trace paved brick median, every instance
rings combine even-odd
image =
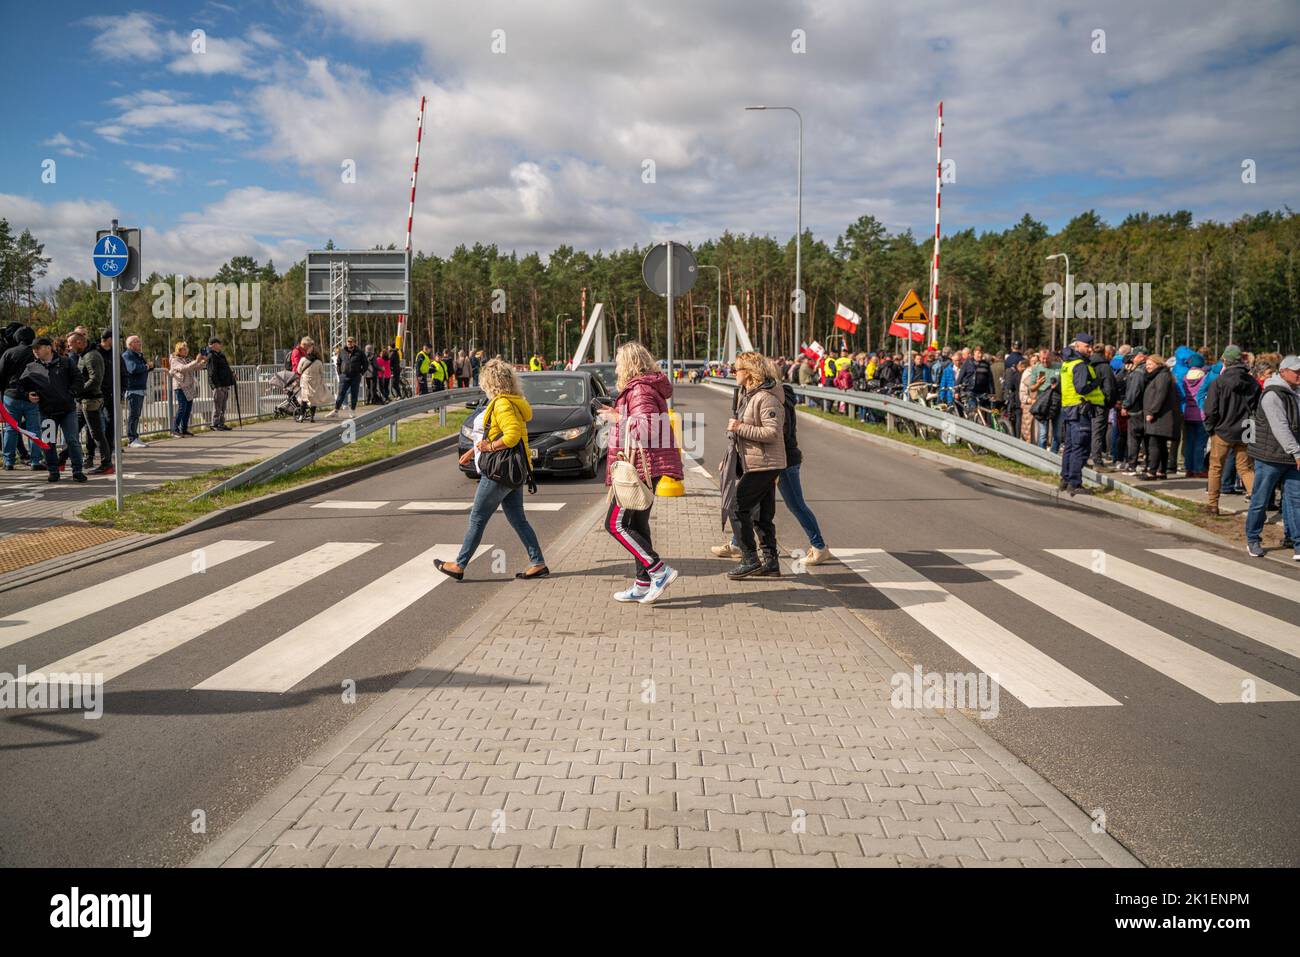
[[[889,708],[889,677],[904,667],[858,620],[836,606],[811,573],[735,584],[723,576],[727,563],[707,556],[707,546],[720,540],[717,491],[693,474],[685,498],[657,500],[654,515],[655,545],[683,574],[654,607],[615,604],[609,594],[624,585],[631,566],[626,553],[595,523],[557,567],[476,644],[441,685],[417,693],[415,706],[359,753],[342,754],[260,827],[226,863],[266,866],[1095,866],[1136,864],[1116,841],[1090,831],[1084,814],[960,715]]]

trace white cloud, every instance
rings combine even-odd
[[[84,141],[72,139],[62,132],[58,132],[54,136],[42,141],[40,145],[53,147],[62,155],[75,158],[83,158],[92,148]]]
[[[96,127],[96,132],[111,142],[124,143],[131,134],[150,134],[140,138],[140,145],[160,145],[161,141],[152,132],[162,130],[166,135],[166,141],[175,142],[175,134],[205,135],[209,134],[243,141],[248,135],[243,109],[234,102],[224,101],[206,103],[190,102],[181,95],[158,90],[145,90],[135,94],[116,98],[109,103],[122,110],[118,115]]]
[[[167,45],[166,32],[159,28],[159,19],[153,14],[136,11],[121,15],[92,17],[83,22],[101,32],[91,41],[91,49],[101,57],[114,61],[143,60],[157,60],[162,56]]]
[[[126,165],[132,170],[142,176],[152,186],[168,183],[175,181],[179,173],[178,168],[160,164],[153,164],[127,160]]]

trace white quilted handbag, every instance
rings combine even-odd
[[[611,472],[611,494],[621,508],[638,511],[650,508],[654,498],[654,492],[650,485],[647,462],[647,473],[644,480],[633,462],[639,452],[643,462],[647,459],[642,448],[628,449],[628,430],[624,427],[624,441]]]

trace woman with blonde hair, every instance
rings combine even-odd
[[[324,381],[324,365],[315,341],[309,337],[305,337],[300,341],[301,355],[298,361],[296,371],[299,377],[300,392],[299,400],[308,407],[302,421],[313,421],[317,407],[329,406],[334,399]]]
[[[188,430],[194,400],[197,394],[197,372],[206,365],[207,359],[202,356],[195,360],[189,360],[189,349],[186,341],[180,339],[175,344],[168,368],[177,405],[171,433],[172,437],[193,437],[193,433]]]
[[[478,549],[487,522],[499,506],[526,549],[531,564],[524,572],[516,574],[516,578],[535,579],[549,574],[537,537],[525,514],[522,485],[513,485],[492,478],[482,472],[483,454],[522,447],[524,463],[531,461],[527,441],[527,424],[532,416],[531,407],[523,395],[513,368],[499,359],[493,359],[482,368],[479,383],[488,397],[483,409],[475,416],[473,430],[476,440],[475,445],[460,458],[460,465],[467,465],[472,458],[481,474],[462,547],[454,562],[433,561],[437,570],[458,581],[463,580],[465,568]],[[526,467],[527,474],[531,477],[531,469]]]
[[[606,484],[611,485],[613,467],[625,450],[633,465],[653,490],[663,476],[682,479],[681,455],[668,415],[668,401],[674,388],[643,344],[631,340],[620,346],[615,357],[617,397],[614,407],[604,407],[598,412],[611,426],[607,457]],[[650,603],[657,600],[679,573],[663,561],[653,547],[650,525],[650,508],[632,509],[620,505],[612,489],[604,527],[634,558],[635,568],[632,586],[613,595],[616,601]]]
[[[780,573],[774,520],[776,484],[787,465],[785,438],[785,405],[779,384],[770,377],[767,361],[758,352],[747,352],[737,356],[734,372],[741,391],[736,409],[727,426],[728,437],[733,444],[734,475],[723,479],[737,482],[730,515],[734,535],[741,551],[740,564],[726,573],[733,580],[756,576],[778,577]],[[755,540],[756,526],[764,557],[759,561]]]

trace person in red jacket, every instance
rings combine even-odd
[[[680,451],[668,417],[668,399],[672,393],[672,383],[658,368],[650,353],[641,343],[626,342],[618,349],[615,362],[618,396],[615,406],[602,408],[599,414],[610,425],[606,474],[606,485],[611,483],[611,470],[625,444],[634,451],[633,464],[654,489],[661,477],[667,476],[680,480],[683,476]],[[633,586],[614,595],[616,601],[650,603],[659,598],[679,573],[664,562],[655,551],[651,540],[650,509],[636,510],[623,508],[612,495],[604,527],[633,556],[636,564]]]

